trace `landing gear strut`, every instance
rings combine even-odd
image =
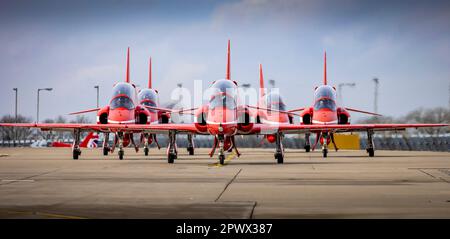
[[[323,138],[322,151],[323,157],[325,158],[327,157],[328,149],[328,137],[329,137],[328,133],[322,133],[321,137]]]
[[[118,152],[119,159],[122,160],[124,156],[123,141],[123,132],[118,132],[116,136],[117,137],[119,149]]]
[[[305,144],[304,148],[306,152],[310,152],[311,147],[310,144],[310,133],[306,133],[305,136]]]
[[[224,136],[222,135],[217,135],[218,139],[219,153],[218,152],[219,162],[222,166],[223,165],[225,161],[224,146]]]
[[[189,155],[194,155],[194,147],[193,136],[192,134],[188,134],[187,137],[188,141],[188,145],[187,150],[189,153]]]
[[[276,159],[278,164],[283,164],[284,162],[284,149],[282,143],[282,134],[280,133],[276,133],[276,151],[274,155],[275,159]]]
[[[168,153],[168,163],[172,164],[177,157],[176,140],[176,132],[172,130],[170,131],[169,132],[169,141],[168,150],[167,155]]]
[[[338,151],[338,148],[335,142],[334,135],[334,133],[330,133],[330,137],[331,141],[332,142],[336,152]]]
[[[235,141],[235,136],[231,136],[231,140],[230,138],[232,144],[232,148],[230,149],[234,149],[237,156],[237,157],[241,157],[239,156],[241,155],[238,149],[237,148]]]
[[[368,141],[368,145],[366,150],[369,154],[369,157],[374,157],[374,153],[375,149],[374,151],[373,136],[373,132],[374,134],[373,130],[368,130],[367,133]]]
[[[74,131],[74,135],[73,152],[73,159],[78,161],[79,155],[81,155],[81,150],[79,146],[80,142],[80,133],[81,133],[79,129],[75,129]]]
[[[107,156],[110,150],[109,145],[108,147],[109,141],[109,133],[104,133],[103,151],[103,155],[106,156]]]
[[[145,133],[141,135],[142,139],[141,137],[141,143],[143,139],[144,143],[144,155],[147,156],[148,156],[149,152],[149,148],[148,145],[149,147],[148,138],[150,136],[146,133]]]

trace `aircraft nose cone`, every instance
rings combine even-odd
[[[317,123],[334,124],[337,123],[337,113],[329,110],[323,110],[321,111],[315,112],[313,116],[313,124],[315,120],[316,124]]]
[[[130,123],[134,122],[134,111],[130,111],[132,110],[117,108],[119,109],[110,110],[108,118],[108,122],[111,123]]]

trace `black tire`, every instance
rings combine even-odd
[[[124,156],[124,152],[123,151],[119,151],[118,155],[119,153],[119,159],[122,160],[123,160]]]
[[[74,150],[73,153],[73,158],[74,160],[78,160],[79,159],[79,155],[80,155],[78,151]]]
[[[284,157],[280,152],[279,154],[275,154],[275,158],[277,159],[277,163],[279,164],[283,164],[284,162]]]
[[[168,162],[169,164],[173,164],[174,162],[174,158],[175,160],[176,156],[177,155],[170,153],[168,155]]]
[[[194,148],[192,147],[188,147],[187,149],[189,153],[189,155],[194,155]]]
[[[225,155],[219,155],[219,163],[222,165],[224,165],[225,159]]]
[[[306,152],[310,152],[311,146],[309,145],[305,145],[304,147]]]
[[[329,150],[325,149],[321,152],[323,152],[323,157],[326,158],[327,156],[328,151]]]
[[[370,148],[368,149],[367,150],[369,154],[369,157],[374,157],[374,149],[373,148]]]
[[[148,148],[144,148],[144,155],[147,156],[148,156],[149,152],[149,149]]]
[[[109,148],[103,148],[103,155],[106,156],[107,156],[109,152]]]

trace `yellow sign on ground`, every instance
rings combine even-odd
[[[344,149],[359,150],[360,148],[360,139],[359,134],[334,134],[334,138],[338,149]],[[334,149],[334,145],[330,142],[330,144],[328,145],[330,149]]]

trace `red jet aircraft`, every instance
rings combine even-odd
[[[218,156],[220,164],[224,164],[225,151],[234,149],[239,157],[240,154],[236,147],[234,136],[254,134],[271,135],[275,136],[276,148],[275,157],[278,163],[283,163],[284,153],[281,141],[284,134],[294,134],[316,132],[320,132],[324,139],[331,133],[354,131],[368,131],[370,144],[373,152],[372,135],[374,131],[383,130],[404,130],[405,128],[434,127],[448,126],[448,124],[358,124],[354,125],[344,124],[304,124],[299,125],[279,123],[252,123],[250,107],[245,105],[241,107],[238,100],[237,82],[230,79],[230,44],[228,40],[227,65],[226,78],[213,82],[210,88],[214,92],[208,103],[198,108],[175,111],[156,107],[138,105],[135,86],[129,83],[129,60],[127,60],[127,82],[116,84],[113,89],[113,97],[109,105],[101,109],[86,110],[82,112],[98,111],[98,117],[97,124],[20,124],[0,123],[4,127],[24,127],[39,128],[43,130],[59,130],[74,131],[75,139],[73,147],[73,158],[77,159],[81,152],[79,146],[79,136],[81,131],[90,131],[103,132],[108,136],[110,132],[115,134],[115,142],[113,146],[119,144],[119,158],[122,159],[124,154],[123,148],[132,143],[137,147],[132,140],[132,133],[169,134],[169,142],[167,150],[168,163],[173,163],[177,157],[176,140],[176,134],[180,133],[189,134],[201,134],[214,136],[214,144],[210,154],[211,158],[218,146],[219,148]],[[189,124],[149,124],[148,119],[150,113],[147,109],[152,109],[169,112],[181,112],[195,111],[196,122]],[[289,115],[294,114],[295,110],[287,111],[270,109],[266,108],[262,110]],[[109,152],[109,147],[105,139],[104,151]],[[255,106],[258,110],[263,108]],[[310,118],[314,117],[312,111]]]
[[[357,112],[371,115],[382,116],[379,114],[346,107],[339,107],[336,103],[336,88],[328,85],[327,78],[326,51],[324,54],[324,76],[323,85],[316,87],[314,94],[314,106],[292,110],[288,111],[291,112],[301,111],[302,125],[316,125],[323,126],[323,129],[310,131],[316,133],[316,140],[312,148],[313,151],[320,140],[322,148],[323,157],[327,157],[328,149],[328,143],[332,142],[336,151],[338,150],[334,138],[334,132],[366,131],[368,136],[368,144],[367,151],[370,157],[374,157],[373,135],[374,131],[391,131],[403,130],[408,128],[447,126],[448,125],[430,124],[385,124],[363,125],[350,125],[350,115],[349,111]],[[307,134],[306,132],[305,147],[306,152],[310,151],[309,131]],[[335,127],[340,124],[342,127]]]

